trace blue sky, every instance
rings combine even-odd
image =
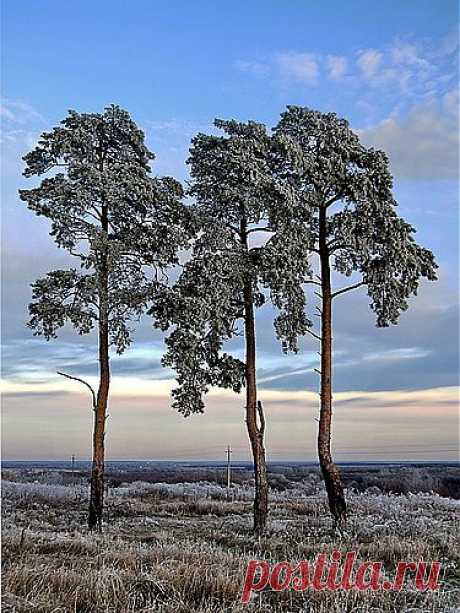
[[[111,1],[67,3],[47,1],[24,3],[3,1],[2,132],[3,300],[4,457],[59,458],[72,452],[86,458],[90,450],[90,421],[85,394],[53,375],[57,367],[92,378],[96,373],[94,337],[78,338],[67,328],[53,344],[32,337],[24,325],[30,293],[28,284],[48,270],[69,264],[65,254],[55,249],[47,235],[47,223],[34,217],[17,199],[17,189],[34,181],[21,178],[21,156],[35,143],[39,133],[56,125],[69,108],[91,112],[113,102],[125,107],[145,131],[148,145],[157,155],[153,171],[187,179],[186,160],[189,141],[195,132],[209,130],[213,117],[256,119],[273,127],[286,104],[300,104],[346,116],[366,144],[385,149],[390,157],[401,214],[418,228],[417,240],[434,251],[440,265],[440,281],[424,286],[396,328],[376,330],[364,291],[343,299],[336,311],[336,450],[339,458],[439,459],[457,457],[458,309],[458,9],[455,1],[314,2],[310,1],[194,2]],[[114,381],[108,451],[110,457],[213,458],[231,441],[239,457],[247,457],[248,449],[242,419],[243,399],[216,391],[210,396],[208,413],[185,421],[168,407],[172,373],[161,369],[162,337],[143,319],[135,347],[113,362]],[[270,422],[268,440],[269,458],[314,458],[316,415],[315,347],[306,339],[299,356],[282,357],[271,331],[270,308],[258,313],[259,375]]]

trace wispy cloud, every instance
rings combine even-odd
[[[326,59],[330,78],[335,80],[339,80],[346,75],[348,68],[348,62],[347,58],[343,56],[333,55],[328,55]]]
[[[404,65],[417,66],[429,70],[432,66],[429,61],[419,55],[419,51],[416,45],[402,42],[396,42],[392,47],[390,51],[393,62],[397,65]]]
[[[2,98],[0,106],[0,116],[6,121],[17,124],[25,124],[34,121],[45,122],[45,119],[42,114],[37,111],[33,106],[25,102],[6,98]]]
[[[365,78],[369,79],[375,76],[380,66],[383,57],[382,53],[374,49],[368,49],[370,50],[361,51],[358,56],[357,62],[358,66],[362,73]]]
[[[417,347],[409,347],[403,348],[393,349],[381,352],[371,352],[364,355],[362,359],[365,361],[393,361],[398,362],[402,360],[425,358],[432,352],[429,350]]]
[[[260,78],[289,81],[311,85],[319,84],[323,78],[338,81],[346,80],[348,87],[362,88],[364,84],[369,88],[399,95],[420,97],[444,89],[456,81],[457,43],[455,37],[445,37],[437,41],[426,41],[420,42],[398,39],[380,48],[366,48],[344,54],[333,54],[321,53],[313,49],[300,50],[287,50],[274,53],[270,56],[256,60],[242,59],[236,62],[235,67],[244,73]]]
[[[284,52],[276,55],[275,57],[275,61],[282,76],[306,83],[315,83],[319,76],[319,69],[318,62],[315,55],[311,53]]]
[[[269,75],[271,69],[268,63],[256,61],[237,61],[236,64],[237,68],[243,72],[255,75],[255,76],[264,77]]]

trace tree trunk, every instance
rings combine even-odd
[[[321,272],[322,300],[321,327],[321,373],[320,396],[320,413],[318,437],[318,452],[321,469],[327,492],[330,511],[339,527],[346,527],[346,504],[339,470],[332,460],[331,449],[332,394],[332,306],[331,275],[329,257],[329,251],[327,245],[327,228],[326,209],[321,207],[319,217],[319,245]]]
[[[264,533],[266,528],[268,509],[268,484],[264,442],[265,422],[262,404],[257,398],[256,369],[256,343],[255,330],[254,299],[251,275],[248,270],[245,280],[243,290],[246,353],[245,360],[246,406],[246,423],[252,451],[254,463],[255,491],[254,506],[254,533],[260,535]],[[249,257],[249,252],[246,216],[242,207],[241,211],[240,236],[243,247]],[[248,257],[247,265],[250,266],[250,258]]]
[[[252,450],[254,462],[255,489],[254,510],[254,532],[260,536],[266,528],[268,509],[268,485],[264,441],[265,422],[261,403],[257,399],[256,372],[256,352],[254,308],[251,282],[248,280],[245,285],[244,293],[245,331],[246,352],[245,367],[246,391],[246,418],[247,428]],[[259,424],[257,418],[259,415]]]
[[[105,427],[110,379],[109,352],[108,307],[108,269],[107,254],[105,250],[101,255],[101,262],[99,280],[99,383],[96,406],[94,414],[93,445],[93,451],[89,508],[88,523],[90,530],[96,529],[98,533],[102,531],[104,492],[105,433]],[[106,234],[108,229],[107,210],[103,205],[102,210],[102,229]]]

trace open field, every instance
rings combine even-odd
[[[404,494],[382,493],[373,486],[364,493],[348,488],[350,519],[347,534],[340,535],[334,532],[316,469],[304,469],[303,477],[272,478],[270,530],[265,538],[257,540],[251,534],[251,483],[240,475],[228,501],[226,489],[211,480],[183,483],[152,483],[126,478],[124,483],[113,475],[107,498],[107,523],[103,536],[91,535],[86,528],[86,480],[78,474],[47,469],[21,470],[15,468],[4,471],[3,492],[3,610],[11,612],[97,612],[118,613],[159,611],[179,613],[241,611],[369,612],[390,611],[458,611],[460,600],[460,546],[458,534],[459,502],[431,493]],[[441,589],[437,592],[416,592],[410,576],[401,592],[307,591],[303,593],[263,591],[245,607],[239,604],[246,564],[250,558],[266,559],[272,562],[312,560],[321,552],[331,553],[335,548],[343,552],[358,551],[358,560],[383,561],[386,576],[392,579],[397,561],[441,561]],[[451,468],[453,478],[459,469]]]

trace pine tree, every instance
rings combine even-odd
[[[291,195],[291,201],[297,200],[290,213],[304,224],[307,241],[302,245],[298,244],[296,235],[291,235],[294,242],[308,254],[317,255],[319,262],[319,275],[308,282],[316,284],[321,296],[320,318],[322,331],[317,336],[321,344],[320,391],[320,411],[318,441],[318,455],[328,495],[330,510],[338,525],[344,525],[346,520],[346,505],[340,475],[331,455],[332,388],[332,305],[336,298],[365,285],[379,328],[398,323],[399,314],[408,308],[408,298],[416,293],[421,277],[435,281],[437,266],[432,253],[416,243],[413,237],[415,229],[396,214],[397,203],[392,193],[392,178],[387,157],[383,152],[364,147],[346,121],[331,113],[325,114],[302,107],[289,106],[274,131],[279,146],[274,171],[278,179],[289,181],[295,196]],[[337,289],[332,287],[332,272],[354,278],[350,285]]]
[[[97,393],[81,378],[64,375],[82,382],[91,390],[94,410],[93,452],[88,523],[90,528],[102,529],[104,484],[105,428],[110,381],[110,347],[120,355],[130,343],[132,330],[129,323],[138,319],[165,281],[165,268],[177,262],[177,249],[185,243],[183,193],[181,185],[173,179],[150,177],[150,162],[155,157],[144,145],[144,135],[124,110],[112,104],[102,114],[70,112],[58,127],[42,135],[36,148],[24,157],[26,163],[25,176],[46,175],[37,188],[20,191],[20,197],[36,215],[47,217],[51,223],[50,235],[59,247],[66,249],[76,259],[78,267],[53,271],[33,284],[33,300],[29,307],[31,318],[28,324],[36,335],[42,335],[48,340],[56,338],[58,329],[69,322],[79,334],[87,334],[96,328],[98,337],[99,384]]]
[[[152,312],[156,315],[158,324],[165,330],[170,326],[175,327],[166,340],[168,350],[163,362],[177,371],[179,385],[173,392],[173,404],[183,415],[204,411],[203,397],[211,386],[229,388],[238,393],[244,385],[246,394],[246,423],[253,457],[255,478],[254,529],[257,534],[263,533],[266,526],[268,506],[268,485],[264,442],[265,422],[263,407],[258,395],[256,372],[256,333],[255,310],[269,299],[280,312],[275,321],[275,328],[287,349],[297,350],[297,337],[305,332],[310,323],[304,315],[304,294],[300,282],[311,273],[305,259],[299,257],[298,247],[289,237],[295,232],[301,245],[304,226],[291,224],[288,215],[278,207],[289,205],[289,187],[285,181],[274,182],[270,166],[273,143],[262,124],[215,120],[215,125],[224,131],[224,136],[197,135],[193,140],[190,152],[191,182],[190,194],[195,200],[194,212],[198,230],[190,258],[173,289],[158,295]],[[222,351],[223,345],[238,334],[244,337],[245,357],[242,361]],[[257,236],[258,246],[250,243],[253,236]]]

